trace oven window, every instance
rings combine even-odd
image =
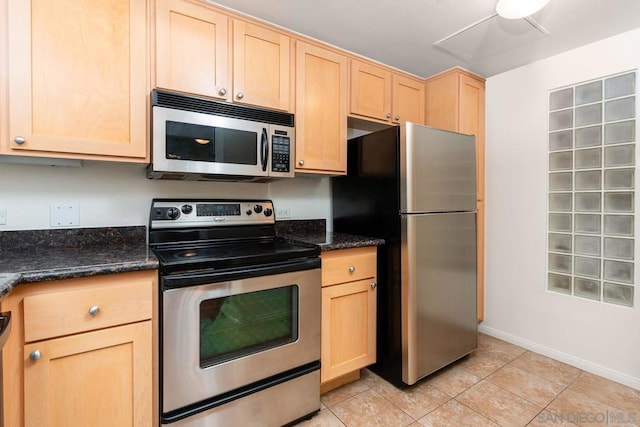
[[[172,159],[198,161],[217,163],[238,164],[257,165],[258,139],[259,135],[255,132],[206,126],[178,122],[166,121],[166,159]]]
[[[292,285],[284,287],[223,297],[203,301],[200,305],[200,367],[203,368],[293,342],[298,339],[298,286]]]

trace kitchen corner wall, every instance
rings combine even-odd
[[[546,291],[546,264],[548,128],[548,92],[553,89],[634,69],[640,68],[640,30],[634,30],[486,79],[486,269],[485,320],[479,329],[490,334],[636,388],[640,388],[640,332],[640,288],[636,282],[634,308],[626,308]],[[640,211],[636,194],[636,272],[640,258],[638,239]]]
[[[331,224],[330,179],[297,177],[293,179],[263,183],[192,182],[148,180],[143,165],[85,161],[82,168],[51,166],[0,164],[0,210],[7,209],[7,225],[0,225],[0,231],[50,228],[50,203],[79,203],[80,227],[147,225],[151,200],[158,197],[211,198],[272,198],[276,209],[290,209],[291,219],[326,219],[328,228]]]

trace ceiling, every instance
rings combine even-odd
[[[480,75],[487,77],[605,38],[640,27],[640,0],[553,0],[539,12],[524,20],[508,20],[495,15],[496,0],[229,0],[210,1],[272,23],[422,77],[427,77],[458,65]]]

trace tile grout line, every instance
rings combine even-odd
[[[459,404],[467,408],[473,412],[477,414],[483,418],[488,420],[492,422],[501,427],[503,426],[495,420],[494,420],[491,418],[480,413],[479,412],[460,401],[456,400],[458,399],[452,399],[454,400]]]

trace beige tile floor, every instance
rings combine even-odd
[[[575,425],[640,426],[640,391],[633,389],[486,335],[480,334],[478,351],[405,390],[399,390],[368,370],[362,370],[361,379],[322,395],[322,410],[311,419],[298,424],[302,427],[443,426],[459,427],[504,426],[534,426]]]

